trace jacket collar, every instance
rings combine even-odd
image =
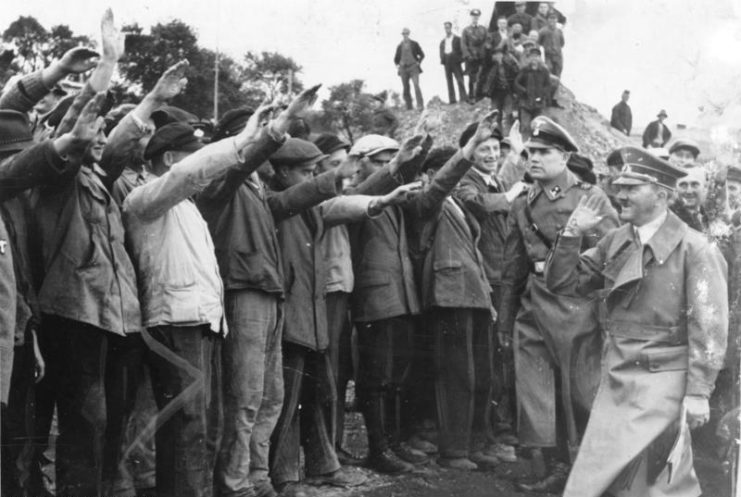
[[[561,173],[558,179],[554,184],[546,190],[540,183],[536,181],[528,194],[528,203],[532,203],[542,191],[549,200],[553,201],[564,196],[567,191],[574,186],[580,183],[577,177],[569,170],[565,168],[565,172]]]
[[[659,264],[663,264],[683,238],[687,229],[687,225],[680,220],[673,212],[669,211],[666,219],[654,236],[644,244],[651,249],[655,259],[657,260]]]

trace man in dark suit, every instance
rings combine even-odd
[[[452,33],[452,23],[445,21],[444,26],[446,36],[440,43],[440,56],[441,64],[444,66],[450,104],[455,104],[456,100],[455,91],[453,83],[453,77],[455,77],[457,84],[460,101],[465,101],[467,98],[461,66],[462,58],[461,41],[460,37]]]
[[[422,71],[420,66],[421,62],[424,58],[424,54],[418,42],[414,41],[409,38],[410,31],[409,28],[403,28],[402,32],[403,40],[397,47],[394,59],[397,69],[398,75],[401,77],[403,86],[403,96],[408,110],[413,109],[412,101],[409,82],[411,79],[415,89],[415,93],[417,108],[421,111],[424,107],[423,99],[419,83],[419,75]]]
[[[650,123],[646,128],[643,134],[643,148],[657,148],[664,147],[669,141],[672,135],[670,130],[663,122],[668,116],[665,110],[662,109],[657,116],[657,120]]]
[[[611,121],[611,126],[616,129],[629,136],[632,128],[632,112],[630,107],[627,103],[630,96],[630,90],[625,90],[622,95],[621,101],[612,108]]]

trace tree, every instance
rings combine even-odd
[[[48,46],[49,38],[49,32],[39,23],[37,19],[31,16],[20,16],[17,20],[13,21],[3,33],[3,41],[9,44],[12,48],[15,54],[14,62],[19,71],[30,72],[43,68],[46,64],[44,53],[44,48]]]
[[[375,131],[374,118],[377,114],[381,105],[375,101],[372,95],[362,92],[365,85],[363,80],[355,79],[329,88],[329,98],[322,102],[323,115],[322,124],[335,130],[352,142],[354,137]]]
[[[290,57],[274,52],[264,52],[260,53],[248,52],[245,56],[245,66],[243,72],[245,82],[244,89],[250,98],[258,102],[266,98],[271,100],[279,94],[295,94],[303,90],[303,85],[296,75],[303,69]]]

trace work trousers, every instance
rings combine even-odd
[[[545,55],[546,64],[548,68],[552,75],[560,79],[563,68],[563,55],[560,53],[548,53],[548,51]]]
[[[272,439],[271,450],[271,478],[274,485],[300,481],[300,447],[304,449],[307,476],[317,476],[333,472],[340,468],[334,448],[332,433],[328,426],[335,415],[334,410],[336,395],[334,387],[334,374],[331,369],[330,358],[326,353],[312,350],[286,341],[283,345],[283,373],[285,389],[285,402]]]
[[[361,411],[364,415],[368,436],[369,450],[373,455],[384,451],[390,446],[400,443],[403,437],[401,430],[401,414],[408,405],[408,380],[414,348],[413,339],[413,319],[409,316],[401,316],[381,320],[357,324],[359,361],[357,384],[357,393]]]
[[[435,307],[429,313],[435,339],[434,345],[436,382],[436,394],[439,430],[439,454],[445,458],[466,458],[472,450],[480,448],[486,443],[491,431],[489,422],[493,368],[492,361],[492,320],[489,310]]]
[[[233,290],[226,293],[226,315],[229,331],[224,341],[223,352],[224,398],[224,433],[215,477],[217,488],[221,496],[232,496],[249,495],[255,483],[267,481],[269,477],[269,457],[270,439],[280,415],[284,396],[284,389],[282,365],[282,346],[283,308],[278,296],[257,290]]]
[[[512,123],[512,115],[514,107],[514,96],[511,90],[492,90],[490,95],[492,102],[492,108],[499,111],[497,118],[499,126],[504,136],[508,136]]]
[[[349,318],[349,293],[339,291],[328,293],[326,297],[327,317],[327,323],[329,338],[329,348],[327,352],[333,373],[336,391],[336,415],[334,420],[328,420],[330,423],[329,428],[336,447],[341,447],[343,442],[346,389],[349,381],[353,376],[352,351],[351,339],[352,331],[352,324]]]
[[[403,96],[407,109],[413,109],[410,85],[410,79],[414,86],[415,96],[418,109],[422,110],[424,107],[424,103],[422,94],[419,83],[420,68],[418,63],[408,65],[400,65],[398,72],[402,80],[403,90]]]
[[[156,484],[158,497],[207,497],[213,495],[213,474],[217,451],[221,437],[223,418],[221,408],[221,338],[206,325],[196,326],[160,326],[151,328],[143,333],[149,350],[148,357],[151,367],[151,377],[155,401],[159,410],[157,415],[156,450]]]
[[[477,99],[481,98],[480,89],[481,86],[479,82],[483,76],[484,80],[486,74],[483,69],[484,63],[483,57],[480,59],[471,59],[465,62],[466,72],[468,76],[468,96],[472,99]]]
[[[458,92],[460,101],[467,101],[467,95],[461,66],[460,62],[455,62],[448,60],[448,56],[445,55],[446,59],[443,64],[444,68],[448,92],[448,99],[450,104],[456,104],[456,94],[453,79],[454,77],[458,88]]]
[[[402,430],[411,434],[418,434],[425,429],[426,421],[434,421],[436,409],[435,396],[434,340],[431,321],[428,314],[424,314],[415,317],[415,321],[413,337],[413,349],[411,353],[411,361],[408,385],[408,407],[402,411]]]
[[[103,477],[107,495],[125,497],[136,495],[133,475],[123,458],[128,451],[127,427],[133,412],[139,383],[140,371],[142,367],[146,350],[141,334],[134,333],[126,336],[112,335],[108,336],[108,346],[105,379],[107,422],[106,428]]]
[[[49,341],[47,349],[54,352],[46,356],[48,387],[53,390],[57,405],[59,435],[56,444],[56,487],[58,496],[96,496],[102,494],[102,477],[104,453],[104,438],[106,430],[106,414],[105,375],[109,333],[94,326],[65,318],[47,315],[42,319],[42,327],[47,330],[46,337]]]
[[[514,432],[516,421],[516,394],[514,364],[514,355],[512,349],[503,347],[495,333],[493,339],[494,348],[493,353],[494,377],[493,386],[492,423],[495,434],[501,432]],[[491,283],[491,297],[492,305],[496,311],[500,312],[501,294],[501,283]]]

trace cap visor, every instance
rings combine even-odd
[[[613,185],[618,185],[632,186],[636,185],[649,184],[650,182],[634,178],[619,177],[612,182]]]
[[[537,149],[558,148],[553,145],[537,141],[528,140],[523,146],[527,149],[532,148]]]

